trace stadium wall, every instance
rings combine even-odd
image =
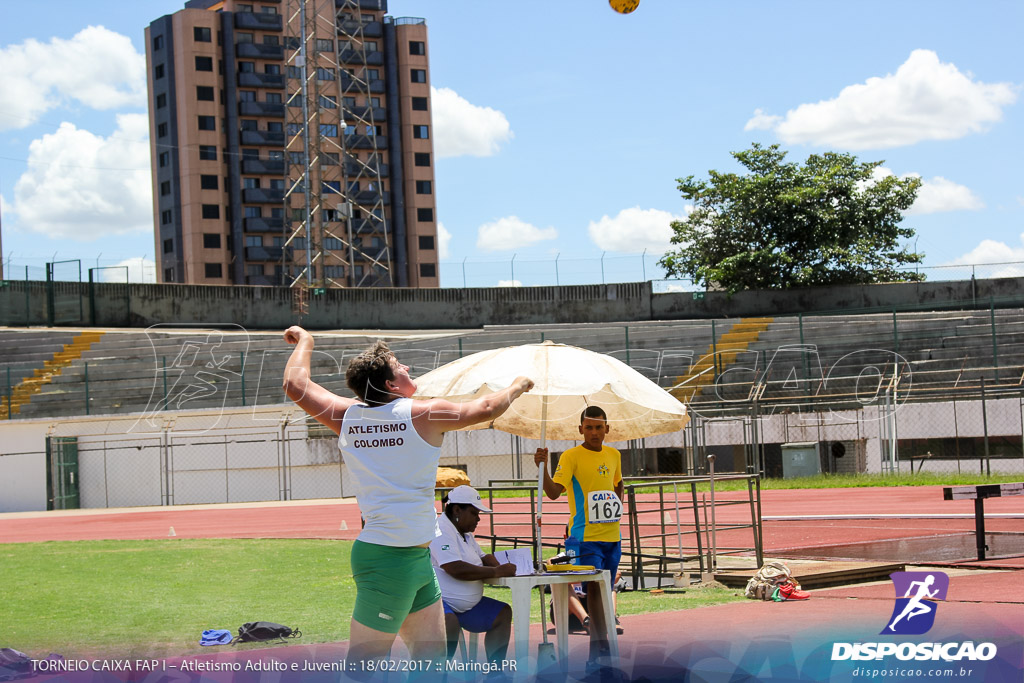
[[[468,329],[491,325],[621,322],[843,312],[970,308],[981,306],[1020,306],[1024,301],[1024,277],[977,280],[824,287],[774,291],[653,293],[652,282],[551,287],[414,289],[410,288],[328,289],[322,294],[309,296],[302,323],[310,329]],[[0,288],[0,325],[92,325],[108,327],[145,327],[158,323],[218,325],[233,324],[252,329],[282,329],[297,320],[295,291],[287,288],[226,286],[7,281]]]

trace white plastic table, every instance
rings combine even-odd
[[[512,595],[513,629],[515,641],[515,656],[517,661],[516,678],[520,679],[528,676],[530,608],[533,588],[550,584],[552,591],[552,601],[555,619],[557,655],[564,671],[568,656],[568,598],[571,583],[595,582],[601,591],[609,644],[612,657],[618,658],[618,646],[611,586],[611,578],[608,569],[586,574],[559,572],[498,578],[486,580],[487,584],[510,587]]]

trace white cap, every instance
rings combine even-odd
[[[471,505],[486,513],[491,513],[491,510],[482,504],[480,495],[475,489],[467,485],[461,485],[451,490],[448,494],[448,503]]]

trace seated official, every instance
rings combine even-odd
[[[490,513],[490,509],[483,505],[477,491],[469,486],[463,485],[455,488],[443,499],[444,513],[438,520],[440,535],[430,543],[430,554],[441,590],[449,657],[454,654],[461,629],[476,633],[485,633],[485,649],[489,660],[497,664],[505,659],[511,631],[512,612],[509,604],[483,596],[483,579],[515,576],[515,564],[500,564],[492,554],[484,554],[472,533],[478,525],[481,512]]]

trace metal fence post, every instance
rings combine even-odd
[[[11,370],[10,366],[7,366],[6,371],[6,394],[7,416],[8,420],[12,419],[13,413],[12,397],[11,374]]]
[[[999,372],[998,357],[996,333],[996,325],[994,313],[994,299],[990,295],[990,316],[992,345],[992,353],[995,376],[995,380],[999,382]]]
[[[987,422],[987,406],[985,386],[985,379],[980,377],[982,411],[984,438],[984,455],[985,459],[984,468],[980,468],[980,472],[986,474],[986,476],[991,476],[989,438]]]
[[[629,332],[628,325],[624,327],[625,333],[626,364],[631,367],[630,356],[630,351]]]
[[[246,403],[245,390],[245,352],[240,350],[241,376],[241,402],[243,407],[247,405]]]
[[[167,409],[167,399],[168,395],[167,380],[166,356],[162,356],[162,364],[163,386],[163,394],[162,409],[165,410]]]
[[[84,377],[85,399],[85,407],[86,415],[90,414],[89,380],[88,370],[89,366],[87,361],[84,364]]]
[[[715,378],[717,381],[718,371],[717,340],[716,339],[716,323],[714,319],[712,319],[712,352],[714,367],[714,380]]]

